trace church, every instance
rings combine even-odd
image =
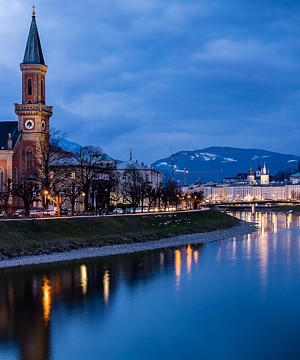
[[[52,106],[46,106],[46,77],[47,67],[45,64],[34,11],[33,10],[31,24],[23,60],[20,65],[20,69],[22,74],[22,102],[14,104],[17,117],[17,121],[0,121],[0,192],[4,192],[7,179],[12,179],[13,184],[17,184],[35,178],[37,171],[34,159],[37,159],[39,147],[49,141],[49,122],[52,115]],[[13,199],[14,203],[17,203],[18,199]]]

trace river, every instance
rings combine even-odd
[[[225,241],[163,249],[141,253],[65,263],[0,270],[0,360],[99,360],[198,359],[289,360],[300,359],[300,216],[289,214],[266,214],[234,213],[244,220],[258,222],[258,232]]]

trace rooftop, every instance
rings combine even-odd
[[[32,16],[32,20],[30,29],[28,37],[27,43],[23,60],[23,64],[25,64],[32,63],[45,65],[43,54],[39,37],[35,16]]]
[[[19,137],[20,133],[18,130],[18,122],[16,121],[1,121],[0,124],[0,150],[7,150],[7,146],[8,134],[10,133],[12,137],[12,145],[14,149],[14,147]]]

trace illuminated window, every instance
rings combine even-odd
[[[30,79],[28,79],[28,86],[27,91],[28,95],[32,95],[32,80]]]
[[[42,78],[41,83],[41,96],[44,96],[44,81]]]
[[[33,169],[33,152],[32,148],[27,148],[26,151],[25,160],[26,164],[25,164],[27,172],[28,171],[32,171]]]
[[[18,172],[17,168],[14,168],[13,175],[13,183],[16,184],[18,183]]]
[[[4,169],[2,168],[0,168],[0,191],[4,191]]]

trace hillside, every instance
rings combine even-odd
[[[262,167],[265,161],[271,176],[275,174],[280,170],[296,167],[300,157],[295,155],[278,153],[259,149],[248,149],[225,147],[211,147],[192,151],[182,151],[174,154],[175,178],[180,181],[180,185],[183,185],[184,174],[184,167],[189,172],[187,175],[187,185],[199,180],[203,182],[210,181],[220,181],[225,177],[232,177],[239,173],[247,173],[251,165],[254,171],[260,163]],[[172,156],[158,160],[150,165],[167,175],[172,176]]]

